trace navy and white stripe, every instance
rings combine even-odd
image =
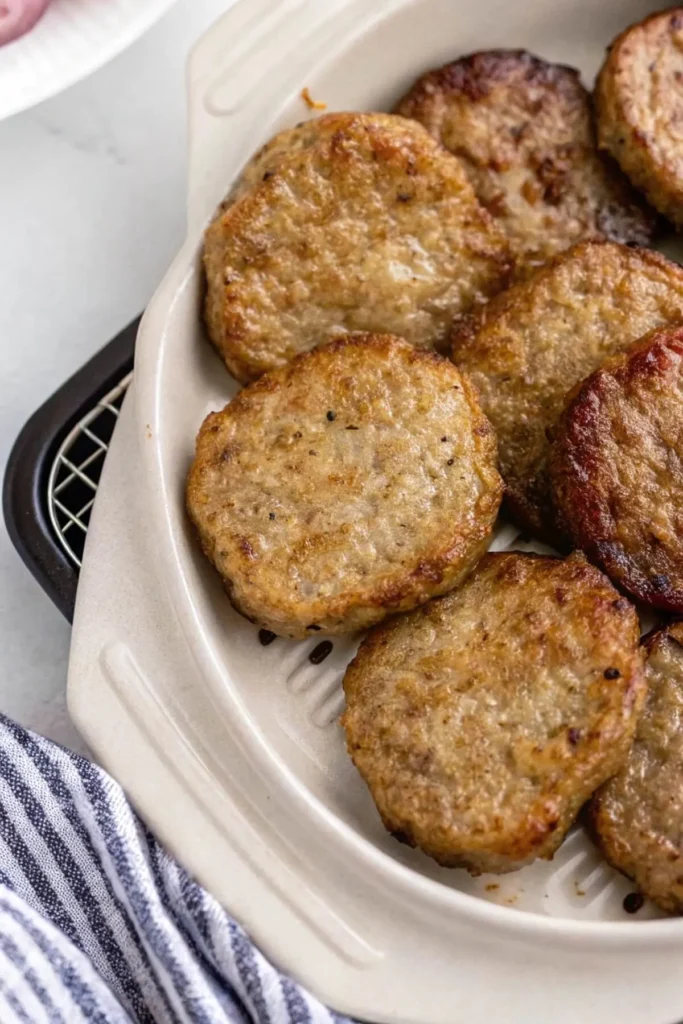
[[[22,729],[0,714],[0,1020],[5,1024],[215,1024],[343,1024],[347,1020],[330,1011],[265,960],[234,920],[169,857],[135,815],[117,783],[85,759]]]

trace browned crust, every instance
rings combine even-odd
[[[680,86],[683,76],[683,63],[678,57],[683,41],[683,7],[672,7],[652,14],[625,29],[608,48],[606,57],[596,82],[595,93],[599,146],[614,157],[635,186],[643,190],[654,207],[679,226],[683,225],[683,171],[677,127]],[[667,47],[680,67],[664,68],[661,63]],[[670,106],[670,119],[665,117]]]
[[[676,402],[683,423],[683,404],[675,386],[683,356],[683,326],[655,330],[628,352],[610,360],[577,388],[562,418],[552,450],[550,467],[554,500],[563,524],[577,545],[615,581],[642,602],[664,611],[683,613],[683,538],[675,527],[681,517],[677,509],[683,490],[682,451],[677,451],[672,440],[658,437],[664,403]],[[668,493],[665,478],[651,502],[641,503],[640,498],[646,485],[645,474],[656,457],[657,442],[671,457],[656,461],[666,465],[672,493]],[[651,411],[652,424],[642,419]],[[675,406],[668,417],[677,420]]]
[[[463,95],[470,101],[476,102],[489,96],[497,85],[521,76],[528,84],[552,89],[573,99],[578,88],[582,88],[578,70],[570,66],[550,63],[524,49],[497,49],[471,53],[421,76],[397,105],[396,112],[406,117],[416,117],[437,96]],[[415,118],[422,121],[422,116]]]
[[[436,594],[443,594],[464,579],[486,549],[502,495],[502,482],[496,471],[496,443],[492,428],[480,410],[476,394],[468,380],[445,359],[434,352],[416,349],[400,339],[385,335],[354,334],[345,336],[297,357],[291,364],[265,375],[241,391],[223,411],[209,415],[199,432],[195,459],[188,475],[186,498],[188,511],[197,529],[204,553],[219,571],[232,604],[242,615],[279,635],[302,638],[315,632],[344,633],[371,626],[389,614],[411,609]],[[371,564],[361,584],[344,586],[338,594],[302,601],[290,585],[287,567],[306,556],[305,547],[296,558],[282,538],[271,540],[264,567],[269,571],[271,562],[280,567],[276,584],[269,575],[261,579],[260,557],[255,539],[222,527],[219,540],[211,490],[216,471],[238,484],[240,447],[248,443],[252,423],[261,416],[261,399],[271,393],[286,394],[290,412],[305,424],[306,410],[303,380],[324,376],[329,382],[328,397],[339,380],[343,395],[352,396],[356,379],[338,356],[373,349],[395,366],[433,368],[432,386],[455,386],[465,397],[476,466],[468,466],[465,471],[477,474],[481,491],[476,503],[476,516],[462,520],[454,508],[447,530],[423,545],[417,558],[400,563],[400,569],[374,577]],[[316,537],[306,543],[328,546],[339,579],[343,579],[344,550],[334,547],[339,541]],[[366,419],[373,420],[364,397],[353,413],[353,429],[362,428]],[[298,471],[290,454],[282,461],[283,486],[288,474]],[[344,462],[330,467],[335,476],[340,473],[353,474],[353,468]],[[325,503],[324,481],[316,479],[317,495]],[[227,431],[244,439],[236,442],[226,444]],[[384,528],[380,518],[367,526],[368,530]],[[337,493],[332,486],[329,501]]]
[[[396,112],[421,122],[443,145],[461,159],[479,199],[508,232],[518,264],[523,274],[542,264],[558,252],[588,237],[603,237],[620,242],[649,243],[657,221],[613,161],[598,154],[593,123],[591,98],[574,68],[548,62],[524,50],[492,50],[470,54],[420,77],[396,108]]]
[[[664,626],[660,626],[654,629],[642,638],[642,644],[645,651],[649,654],[657,647],[672,638],[677,644],[683,648],[683,621],[673,621]]]
[[[645,691],[635,610],[597,569],[576,554],[565,560],[511,552],[487,555],[461,589],[402,618],[388,621],[369,632],[344,678],[347,706],[343,719],[349,753],[370,789],[385,827],[398,839],[421,849],[445,867],[466,867],[471,873],[512,871],[537,857],[551,858],[581,806],[594,789],[624,765]],[[510,733],[504,719],[509,686],[538,687],[534,719],[547,697],[548,673],[574,671],[580,661],[581,669],[571,686],[586,690],[591,713],[539,741],[532,723],[516,722]],[[482,735],[477,724],[465,718],[477,736],[446,731],[440,727],[454,707],[458,723],[460,695],[471,708],[486,685],[487,698],[481,709],[498,708]],[[506,789],[506,802],[502,809],[481,791],[491,775]],[[465,643],[470,630],[490,629],[490,602],[500,602],[494,616],[500,629],[479,634],[477,642]],[[577,651],[577,638],[590,633],[589,649]],[[520,605],[529,610],[526,627],[517,618]],[[471,588],[475,609],[466,603]]]

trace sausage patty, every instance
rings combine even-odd
[[[460,583],[485,551],[501,500],[502,483],[496,469],[496,445],[492,429],[480,410],[473,387],[448,360],[390,336],[351,335],[304,355],[241,391],[225,409],[208,417],[201,429],[187,487],[187,504],[205,551],[222,576],[233,605],[248,618],[280,635],[303,637],[315,630],[341,634],[374,624],[391,612],[406,610]]]
[[[551,477],[554,500],[562,523],[576,544],[616,582],[641,601],[666,611],[683,613],[683,327],[657,329],[627,353],[610,361],[580,385],[562,418],[551,456]]]
[[[252,380],[331,337],[358,330],[396,333],[418,347],[444,348],[452,321],[505,286],[511,264],[507,239],[488,213],[479,205],[459,161],[440,147],[418,123],[389,115],[339,114],[337,130],[279,162],[275,170],[222,213],[206,231],[204,259],[207,281],[205,314],[209,335],[232,373],[241,381]]]
[[[653,206],[679,226],[683,225],[683,149],[681,138],[683,63],[683,8],[679,7],[662,11],[627,29],[612,44],[598,78],[595,90],[599,145],[613,155],[634,184],[643,189]]]
[[[597,792],[591,804],[591,818],[597,841],[609,862],[633,880],[644,893],[666,911],[683,913],[683,623],[676,623],[648,638],[646,670],[648,695],[644,711],[638,723],[635,742],[626,766]]]
[[[470,317],[454,334],[453,357],[458,366],[468,373],[480,392],[483,408],[497,432],[501,467],[510,511],[523,528],[555,544],[562,543],[551,504],[548,471],[549,438],[564,407],[567,392],[611,356],[625,349],[650,330],[683,319],[683,269],[651,251],[604,242],[585,242],[559,257],[531,278],[492,300],[478,315]]]
[[[586,238],[603,236],[615,241],[648,244],[656,220],[615,164],[599,154],[596,145],[591,99],[575,69],[550,63],[523,50],[495,50],[469,55],[421,77],[397,107],[397,113],[420,120],[437,139],[461,159],[479,199],[506,230],[516,258],[527,271],[548,261],[557,253]]]
[[[350,755],[368,785],[386,828],[401,840],[421,849],[443,865],[467,867],[472,873],[513,871],[538,857],[551,859],[586,798],[625,763],[645,691],[636,612],[597,569],[576,554],[562,560],[513,552],[487,555],[461,589],[370,631],[344,678],[347,707],[342,720]]]

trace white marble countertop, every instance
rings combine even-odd
[[[0,248],[0,472],[4,467],[11,445],[27,418],[56,388],[145,306],[182,240],[185,212],[185,120],[184,65],[188,50],[204,29],[229,5],[228,0],[181,0],[145,37],[100,72],[45,104],[0,124],[0,223],[3,227]],[[68,718],[65,705],[65,686],[70,628],[22,564],[0,524],[0,711],[32,728],[75,749],[85,749]]]

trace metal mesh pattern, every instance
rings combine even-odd
[[[75,566],[80,568],[92,507],[94,502],[104,461],[126,390],[132,378],[132,374],[128,374],[75,425],[59,447],[50,471],[48,483],[48,505],[51,522],[59,543]]]

